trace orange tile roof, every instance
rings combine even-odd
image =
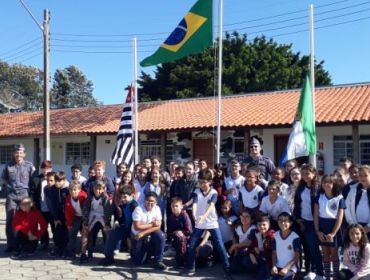
[[[297,106],[300,90],[237,95],[224,97],[222,103],[222,126],[225,128],[249,126],[257,127],[280,126],[289,126],[292,122]],[[208,128],[216,126],[216,98],[207,98],[164,101],[139,104],[139,131],[178,130]],[[359,122],[370,122],[370,83],[346,85],[318,88],[316,90],[316,124]],[[122,105],[109,105],[93,108],[80,108],[51,110],[51,134],[115,134],[118,128]],[[12,113],[0,115],[0,137],[4,137],[28,135],[41,135],[43,127],[42,118],[42,112],[33,112],[29,113]]]

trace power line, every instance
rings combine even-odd
[[[19,58],[30,54],[35,53],[35,52],[43,49],[44,48],[40,47],[38,48],[33,50],[19,55],[14,57],[9,57],[3,60],[13,60],[13,61]]]
[[[51,47],[63,47],[80,48],[132,48],[132,46],[130,45],[72,45],[56,44],[52,44]],[[158,47],[158,44],[150,44],[148,45],[140,45],[140,47]]]
[[[13,59],[13,57],[17,57],[30,53],[30,52],[36,50],[34,49],[39,49],[42,47],[39,45],[40,44],[36,45],[27,49],[20,51],[17,52],[11,55],[5,56],[4,59],[5,60]]]
[[[94,54],[132,54],[132,52],[128,51],[92,51],[74,50],[67,50],[53,49],[52,51],[64,53],[77,53]],[[153,52],[155,51],[139,51],[137,52],[144,53]]]
[[[0,54],[0,56],[3,56],[18,50],[26,46],[27,46],[32,43],[41,39],[41,38],[38,37],[32,40],[22,44],[15,48],[13,48],[5,52]]]
[[[43,52],[40,52],[35,55],[32,55],[32,56],[22,60],[18,62],[20,64],[31,59],[39,56],[43,54]]]

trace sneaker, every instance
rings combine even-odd
[[[195,269],[186,269],[181,273],[183,276],[187,276],[190,277],[195,275]]]
[[[88,261],[88,258],[86,254],[84,253],[82,253],[80,257],[80,264],[84,263]]]
[[[18,260],[22,258],[23,256],[21,252],[19,251],[17,252],[15,252],[10,258],[14,260]]]
[[[99,263],[99,265],[104,266],[110,266],[114,264],[115,262],[113,258],[106,258],[102,259]]]
[[[164,261],[159,261],[155,263],[155,268],[161,270],[166,270],[167,268],[167,266],[162,262]]]

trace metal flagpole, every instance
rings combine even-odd
[[[217,126],[217,134],[216,155],[216,163],[220,163],[220,154],[221,132],[221,107],[222,85],[222,64],[223,36],[222,37],[223,31],[223,0],[219,0],[219,53],[218,60],[219,58],[218,65],[218,95]]]
[[[133,44],[134,62],[133,60],[134,66],[134,80],[133,84],[134,88],[134,136],[134,163],[137,164],[139,163],[139,136],[138,132],[139,124],[138,100],[138,86],[137,88],[138,73],[137,68],[138,70],[137,64],[138,66],[137,55],[137,40],[135,36],[133,39]]]
[[[315,115],[315,71],[314,66],[315,68],[314,53],[314,9],[313,4],[310,4],[310,74],[311,92],[313,108],[313,119],[316,120]],[[309,161],[316,169],[316,154],[314,155],[310,155],[309,160]]]

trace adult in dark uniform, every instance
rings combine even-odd
[[[32,176],[35,170],[34,166],[31,162],[25,161],[25,148],[23,144],[15,145],[13,158],[11,162],[6,165],[4,169],[2,174],[2,178],[3,182],[6,186],[7,195],[6,200],[6,227],[7,245],[6,252],[10,252],[14,250],[14,240],[15,242],[14,234],[12,228],[12,222],[15,211],[18,207],[21,200],[24,198],[29,196],[29,188]]]
[[[260,137],[256,136],[252,136],[250,139],[249,143],[250,147],[249,146],[250,150],[249,156],[243,161],[249,166],[247,167],[254,166],[258,166],[261,172],[261,175],[264,180],[268,181],[271,177],[275,168],[275,166],[273,162],[270,158],[267,157],[262,155],[262,149],[263,141]]]

